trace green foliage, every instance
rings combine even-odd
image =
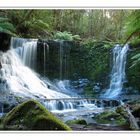
[[[37,20],[33,23],[36,24],[39,28],[46,29],[44,28],[48,29],[49,27],[49,25],[43,21],[39,19],[40,20]]]
[[[43,36],[47,36],[48,34],[47,30],[49,29],[49,25],[43,21],[39,19],[40,20],[36,19],[32,21],[26,21],[24,24],[26,25],[23,25],[27,27],[25,28],[29,28],[27,29],[33,33],[32,37],[33,35],[33,37],[38,36],[38,38],[42,37],[43,39]],[[27,35],[30,36],[31,36],[30,33],[29,31]]]
[[[107,49],[112,48],[112,45],[110,44],[105,44],[103,47]]]
[[[81,40],[80,37],[83,38],[90,38],[94,37],[96,39],[103,41],[103,40],[112,41],[117,41],[121,40],[123,36],[122,32],[122,28],[124,25],[124,19],[127,15],[129,12],[126,10],[89,10],[39,10],[35,10],[31,9],[33,10],[2,10],[0,11],[0,15],[3,17],[7,17],[11,24],[12,23],[16,28],[17,34],[24,37],[41,37],[45,38],[46,37],[50,37],[51,38],[53,33],[57,33],[53,36],[58,39],[71,40]]]
[[[108,63],[109,65],[109,52],[110,48],[106,48],[104,47],[105,43],[96,41],[94,39],[92,40],[86,41],[85,43],[81,44],[81,47],[77,47],[76,45],[75,49],[73,46],[72,51],[74,52],[71,57],[72,61],[73,60],[72,66],[75,70],[77,68],[78,73],[83,77],[85,76],[86,77],[95,81],[101,81],[103,80],[101,79],[106,77],[102,75],[106,75],[106,73],[108,73],[109,68]],[[103,81],[105,82],[105,78]],[[78,69],[77,67],[78,65]]]
[[[68,40],[71,41],[73,40],[72,35],[71,33],[64,31],[66,32],[58,32],[54,35],[54,39]]]
[[[132,66],[130,68],[134,67],[135,66],[140,63],[140,53],[139,53],[135,55],[131,58],[133,61]]]
[[[51,113],[47,110],[42,105],[35,101],[31,100],[29,100],[19,105],[12,110],[5,116],[3,121],[4,129],[11,129],[15,126],[14,130],[15,129],[17,130],[21,128],[25,130],[71,130],[70,128],[58,119]]]
[[[129,51],[127,56],[126,71],[127,82],[128,81],[126,84],[123,85],[127,88],[128,87],[134,87],[132,88],[139,91],[140,89],[140,85],[139,82],[140,84],[139,78],[140,80],[140,64],[138,60],[139,59],[140,49],[138,48],[133,48],[132,51]],[[133,90],[129,92],[131,93],[129,94],[132,94]]]
[[[49,24],[44,20],[44,16],[46,15],[41,15],[42,12],[39,10],[1,10],[0,13],[3,17],[6,17],[11,24],[15,27],[15,30],[19,36],[26,37],[33,37],[37,38],[42,37],[42,38],[48,36]]]
[[[134,46],[140,43],[140,37],[138,36],[137,36],[133,37],[133,39],[131,41],[131,46]]]
[[[73,35],[73,40],[77,41],[81,40],[80,36],[78,35]]]
[[[128,42],[130,42],[131,46],[135,46],[139,44],[140,42],[140,10],[130,10],[124,27],[124,34],[127,41]],[[137,89],[140,89],[139,82],[139,73],[140,57],[140,53],[139,49],[137,49],[133,48],[133,50],[129,56],[131,56],[128,59],[128,65],[129,69],[127,71],[127,75],[129,83],[129,84]]]
[[[53,37],[54,37],[54,39],[66,40],[70,41],[74,41],[77,40],[75,41],[81,40],[80,36],[78,35],[73,35],[69,32],[66,31],[62,32],[58,31]]]
[[[130,15],[129,15],[125,25],[124,27],[124,31],[127,36],[131,35],[132,33],[133,35],[133,37],[132,38],[136,36],[139,36],[140,32],[139,34],[140,30],[140,10],[132,10],[131,12],[130,10]],[[135,33],[136,32],[138,31],[138,33]],[[135,34],[133,34],[134,32]]]
[[[6,33],[11,35],[15,36],[15,29],[13,25],[11,24],[7,18],[0,17],[0,32]]]

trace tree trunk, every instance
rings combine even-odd
[[[132,114],[128,106],[127,105],[123,105],[124,108],[127,113],[126,115],[128,118],[130,124],[130,128],[133,130],[140,130],[139,125],[138,125],[136,120],[134,116]]]

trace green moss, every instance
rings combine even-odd
[[[43,106],[39,103],[38,102],[33,100],[29,100],[19,105],[9,112],[5,117],[3,121],[4,127],[4,129],[6,129],[11,126],[17,126],[17,130],[19,129],[19,125],[21,130],[22,127],[23,129],[32,130],[71,130],[70,128],[58,119]]]
[[[105,112],[98,114],[95,118],[96,122],[103,124],[106,124],[119,125],[117,126],[122,125],[126,125],[127,122],[125,118],[120,114],[113,111],[105,111]]]
[[[79,120],[69,120],[65,123],[69,125],[74,124],[78,124],[87,125],[87,122],[86,121],[82,119],[77,119]]]
[[[122,115],[126,113],[126,112],[123,107],[117,107],[115,111],[120,114],[122,114]]]

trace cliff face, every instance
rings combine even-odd
[[[8,35],[10,34],[0,32],[0,51],[7,51],[10,47],[10,43],[11,35]]]

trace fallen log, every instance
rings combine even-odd
[[[126,118],[127,118],[128,122],[129,120],[130,128],[133,130],[140,130],[140,128],[135,118],[132,114],[129,108],[129,105],[127,104],[122,104],[122,107],[124,111],[118,112],[121,114]]]

